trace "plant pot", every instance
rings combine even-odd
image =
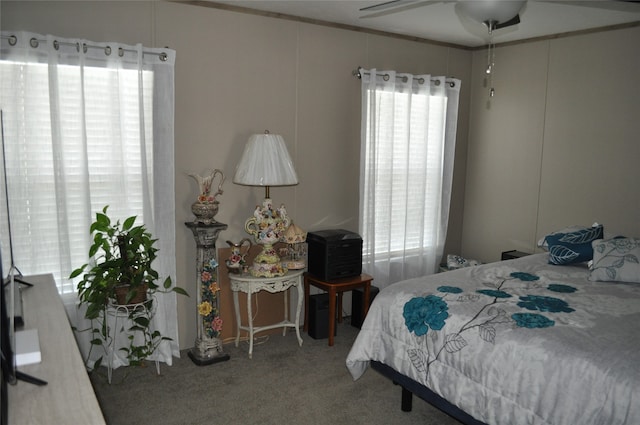
[[[122,285],[115,287],[116,301],[118,305],[136,304],[143,303],[147,298],[147,294],[148,286],[145,284],[137,289],[136,295],[127,303],[126,299],[130,289],[130,285]]]

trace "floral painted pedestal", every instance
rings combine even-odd
[[[192,230],[197,246],[196,272],[197,276],[197,335],[194,347],[187,353],[196,365],[207,365],[223,361],[229,360],[229,355],[224,353],[221,339],[222,323],[219,305],[218,264],[216,252],[216,243],[219,233],[227,228],[226,224],[216,222],[208,224],[192,222],[186,222],[185,225]]]

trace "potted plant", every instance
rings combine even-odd
[[[159,275],[152,265],[156,257],[158,249],[154,247],[156,241],[143,225],[134,226],[137,216],[128,217],[124,222],[111,220],[107,214],[108,205],[102,211],[96,213],[96,220],[90,226],[93,242],[89,250],[90,262],[74,270],[70,276],[70,280],[83,275],[77,286],[80,303],[86,305],[85,317],[92,322],[92,333],[91,344],[104,346],[111,343],[106,311],[110,306],[119,305],[136,306],[126,309],[131,325],[128,330],[129,345],[120,349],[126,353],[130,365],[141,365],[156,349],[161,342],[170,338],[162,336],[158,330],[152,331],[150,326],[154,308],[152,295],[157,292],[173,292],[183,295],[188,295],[184,289],[172,286],[171,278],[167,277],[160,287],[157,282]],[[102,361],[102,356],[94,364],[93,369],[98,368]],[[142,337],[135,338],[136,333]]]

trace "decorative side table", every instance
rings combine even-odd
[[[302,275],[305,270],[290,270],[283,276],[264,278],[266,277],[257,277],[250,275],[229,275],[231,288],[233,292],[234,306],[236,317],[237,329],[235,344],[237,348],[240,337],[240,330],[247,330],[249,333],[249,358],[252,358],[254,334],[266,330],[283,327],[283,337],[286,333],[287,326],[295,328],[298,341],[301,347],[303,342],[300,332],[300,320],[303,298],[303,290]],[[264,290],[271,293],[284,292],[284,320],[275,324],[257,327],[253,325],[253,319],[251,295]],[[295,324],[289,320],[288,290],[292,287],[297,287],[297,306]],[[247,304],[248,326],[241,325],[241,323],[238,295],[239,290],[247,294]]]
[[[219,337],[222,330],[222,321],[220,317],[218,274],[218,264],[216,250],[216,243],[219,233],[227,228],[226,224],[216,222],[207,224],[199,222],[186,222],[185,225],[192,230],[197,246],[196,273],[197,291],[197,335],[194,347],[187,353],[194,363],[201,366],[229,360],[229,355],[224,353],[221,339]]]

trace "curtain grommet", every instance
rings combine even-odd
[[[10,46],[15,46],[17,43],[17,37],[14,35],[12,35],[8,37],[8,42]]]
[[[33,48],[37,48],[39,45],[39,41],[35,37],[30,39],[30,46]]]

